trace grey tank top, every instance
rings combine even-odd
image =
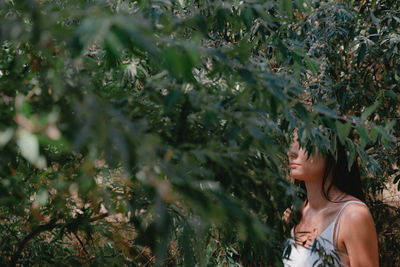
[[[294,230],[291,228],[291,238],[286,242],[288,243],[283,254],[283,265],[286,267],[307,267],[318,266],[324,263],[329,263],[334,266],[346,266],[340,259],[339,255],[336,252],[336,245],[338,234],[338,228],[335,233],[335,227],[337,227],[337,222],[341,214],[346,206],[351,203],[357,203],[365,205],[362,201],[347,201],[343,205],[333,221],[314,241],[313,243],[307,246],[302,246],[299,244],[295,244],[294,237]]]

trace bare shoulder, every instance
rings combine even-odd
[[[368,207],[359,203],[350,203],[344,208],[340,221],[340,225],[338,243],[338,248],[348,254],[348,257],[350,266],[374,267],[379,266],[378,245],[377,240],[377,236],[373,219]]]
[[[340,219],[344,222],[353,224],[357,225],[358,223],[369,222],[373,222],[373,220],[370,212],[368,207],[366,205],[359,203],[351,203],[343,210],[342,219]]]
[[[375,225],[371,214],[367,206],[359,203],[349,203],[345,208],[341,216],[340,223],[340,234],[345,242],[354,242],[358,243],[363,240],[366,241],[371,239],[376,239],[376,234]]]

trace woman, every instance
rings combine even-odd
[[[313,266],[330,262],[335,266],[367,267],[379,266],[377,237],[373,219],[366,205],[362,202],[363,196],[359,171],[355,162],[349,172],[345,149],[342,145],[338,145],[337,152],[337,161],[331,154],[324,157],[317,153],[312,157],[308,157],[307,152],[300,147],[296,137],[288,153],[290,168],[290,176],[295,179],[304,182],[307,195],[303,206],[300,212],[300,219],[295,222],[291,232],[293,239],[290,243],[285,253],[284,266],[300,266],[304,267]],[[335,257],[326,255],[336,255],[336,262],[332,261]],[[291,214],[292,219],[296,214]]]

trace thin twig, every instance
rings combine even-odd
[[[57,219],[52,219],[51,221],[46,224],[42,225],[40,225],[31,232],[24,238],[20,241],[15,252],[12,256],[10,261],[9,266],[16,266],[17,263],[21,253],[29,241],[39,234],[46,231],[50,231],[57,227],[62,226],[62,224],[56,224]],[[90,223],[104,218],[108,216],[110,214],[106,213],[105,213],[98,216],[94,217],[90,219]]]
[[[42,225],[41,225],[36,228],[23,239],[20,241],[15,252],[11,257],[10,266],[16,266],[18,259],[26,244],[33,238],[37,235],[45,231],[50,231],[56,227],[57,227],[56,221],[57,220],[53,219],[51,221],[46,224]]]

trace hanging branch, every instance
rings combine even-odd
[[[15,252],[12,256],[10,261],[9,266],[16,266],[17,263],[21,253],[25,247],[28,242],[36,236],[43,232],[52,230],[55,228],[63,226],[63,224],[58,224],[56,223],[57,219],[53,219],[51,220],[47,224],[41,225],[40,225],[31,232],[24,238],[20,241]],[[94,222],[105,218],[110,214],[106,213],[105,213],[92,218],[90,218],[90,222]]]
[[[52,230],[60,224],[56,224],[56,219],[52,219],[51,221],[46,224],[42,225],[39,226],[35,229],[19,242],[17,249],[11,258],[10,264],[8,265],[12,266],[16,266],[16,264],[18,260],[21,253],[28,242],[33,238],[39,234],[46,231],[50,231]]]

